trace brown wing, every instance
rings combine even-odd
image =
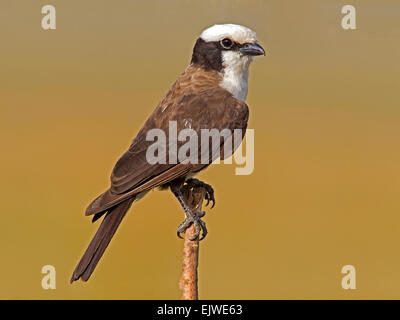
[[[193,129],[200,140],[201,135],[201,129],[230,129],[243,129],[243,135],[247,125],[248,113],[248,108],[246,104],[236,99],[227,91],[219,87],[215,87],[199,93],[186,94],[165,105],[161,102],[142,128],[126,153],[119,159],[114,168],[111,177],[111,189],[96,199],[88,208],[86,212],[87,215],[103,211],[138,193],[149,190],[192,172],[200,170],[209,164],[195,164],[183,162],[174,164],[170,162],[168,144],[164,151],[166,155],[166,164],[150,164],[146,158],[146,153],[149,147],[155,141],[146,141],[147,132],[152,129],[162,129],[166,134],[167,141],[176,141],[178,151],[185,141],[177,141],[169,133],[170,121],[176,121],[178,135],[182,129]],[[199,141],[197,145],[200,150],[204,148]],[[215,144],[210,146],[209,150],[215,149]],[[217,141],[220,145],[223,141]],[[198,152],[200,158],[201,153]]]
[[[182,107],[177,111],[178,127],[184,128],[185,123],[190,122],[191,128],[196,132],[198,149],[197,165],[194,165],[193,171],[201,170],[209,164],[219,156],[223,159],[224,157],[229,157],[239,145],[246,131],[248,118],[248,108],[245,103],[235,98],[227,91],[219,87],[208,90],[200,94],[192,94],[184,96],[181,102]],[[240,141],[235,141],[235,145],[231,145],[228,153],[224,154],[225,148],[233,141],[228,142],[224,145],[225,138],[219,134],[225,132],[232,136],[234,129],[239,129],[243,132]],[[201,138],[203,129],[207,131],[217,129],[216,136],[217,140],[209,139],[205,140]],[[202,156],[209,159],[206,165],[201,164]],[[183,122],[179,127],[179,121]],[[220,150],[220,153],[214,151]]]

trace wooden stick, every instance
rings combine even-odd
[[[183,263],[182,274],[179,282],[179,286],[182,292],[181,300],[198,300],[198,274],[197,270],[198,266],[199,248],[199,239],[193,240],[189,240],[194,236],[195,232],[194,225],[191,225],[186,231],[184,236],[183,259]],[[202,205],[205,195],[205,190],[202,188],[189,189],[191,188],[183,188],[183,195],[192,212],[200,212],[202,209]]]

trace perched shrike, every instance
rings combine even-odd
[[[134,201],[140,198],[155,187],[170,188],[180,203],[187,217],[178,229],[178,237],[193,223],[196,228],[196,239],[202,230],[203,238],[207,232],[205,224],[201,219],[204,213],[193,212],[185,202],[182,192],[183,185],[190,188],[202,187],[207,190],[206,200],[215,204],[214,192],[210,185],[193,178],[193,175],[207,167],[216,158],[210,155],[210,162],[205,164],[182,161],[150,164],[146,157],[146,151],[152,142],[145,139],[149,130],[157,128],[166,132],[169,139],[174,139],[178,146],[184,143],[168,135],[170,121],[176,121],[178,131],[189,127],[200,135],[201,129],[228,129],[232,132],[236,129],[241,129],[244,135],[248,119],[248,107],[244,101],[247,97],[249,66],[255,56],[265,55],[264,49],[258,44],[255,32],[243,26],[231,24],[213,26],[203,31],[195,44],[190,65],[186,69],[178,78],[142,127],[129,148],[116,163],[111,175],[111,187],[92,202],[86,210],[86,215],[93,215],[93,222],[105,215],[99,228],[73,273],[71,282],[81,279],[87,282],[122,220]],[[215,149],[215,143],[223,149],[224,145],[220,140],[210,143],[211,150]],[[198,148],[205,147],[200,142]]]

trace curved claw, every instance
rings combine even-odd
[[[212,189],[208,190],[207,191],[207,206],[211,200],[212,204],[211,208],[213,208],[215,205],[215,203],[214,190],[210,187]]]
[[[211,209],[212,208],[215,206],[215,201],[216,203],[213,193],[209,194],[208,191],[206,195],[206,199],[207,201],[206,206],[208,206],[211,201],[212,203]]]
[[[211,209],[214,207],[216,202],[215,199],[213,199],[211,200],[213,204],[212,203]]]
[[[201,228],[202,226],[202,232],[203,230],[201,238],[199,238],[199,241],[203,240],[207,235],[208,233],[208,231],[206,227],[206,223],[204,221],[200,220]]]

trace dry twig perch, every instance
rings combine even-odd
[[[198,266],[199,246],[199,239],[194,240],[190,240],[195,234],[195,228],[193,224],[186,230],[184,235],[183,262],[182,274],[179,282],[179,286],[182,291],[181,300],[198,300],[198,274],[197,270]],[[204,188],[184,188],[183,193],[186,202],[194,213],[202,211],[202,204],[206,193]]]

